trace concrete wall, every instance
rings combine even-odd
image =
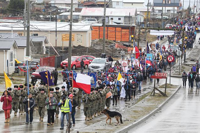
[[[0,68],[0,73],[2,74],[4,71],[5,69],[6,74],[9,70],[9,74],[10,74],[14,73],[15,69],[15,62],[14,53],[14,49],[12,46],[11,50],[5,50],[5,55],[3,50],[0,50],[0,61],[1,59]],[[8,68],[7,65],[7,60],[8,62]],[[12,54],[12,59],[11,56],[11,52]]]
[[[26,53],[26,48],[20,48],[16,49],[16,57],[14,57],[20,61],[24,61],[24,60]]]

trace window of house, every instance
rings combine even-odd
[[[19,36],[22,36],[24,34],[22,33],[18,33]]]
[[[38,33],[34,33],[34,34],[31,35],[33,36],[38,36]]]
[[[13,61],[13,52],[10,52],[10,61]]]
[[[118,20],[121,20],[121,18],[118,18]]]

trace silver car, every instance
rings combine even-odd
[[[105,71],[109,69],[111,67],[112,63],[111,62],[107,62],[107,59],[105,58],[95,58],[89,65],[88,67],[89,71],[93,71],[96,72],[101,71]]]

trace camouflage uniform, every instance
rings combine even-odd
[[[89,108],[89,100],[88,99],[89,95],[88,94],[84,94],[83,98],[84,110],[85,120],[88,120],[89,118],[89,110],[88,112]]]
[[[101,103],[102,105],[101,100],[101,96],[100,92],[97,92],[96,95],[96,111],[97,115],[100,115],[101,110],[100,109]]]
[[[58,102],[59,102],[61,98],[61,92],[55,92],[56,96],[57,103]],[[59,106],[56,106],[56,116],[58,119],[59,110]]]
[[[12,95],[13,93],[13,97],[11,94],[12,98],[12,108],[14,111],[15,117],[17,115],[19,104],[19,99],[21,95],[21,94],[20,90],[13,90]]]
[[[21,91],[20,101],[19,99],[20,103],[19,104],[20,112],[18,113],[21,113],[21,116],[22,114],[25,110],[24,111],[25,106],[23,102],[23,101],[27,95],[27,93],[25,89],[19,91]]]
[[[110,97],[106,99],[106,105],[107,109],[109,109],[111,102],[111,98]],[[105,90],[106,94],[109,92],[110,92],[110,88],[108,87],[107,86]]]
[[[78,104],[78,105],[79,110],[81,105],[82,95],[83,91],[80,89],[79,88],[78,95],[78,102],[77,100]]]
[[[93,119],[92,118],[93,108],[93,94],[91,92],[88,97],[88,111],[87,109],[89,120]]]
[[[40,121],[43,122],[43,120],[45,112],[45,101],[47,97],[48,96],[44,93],[41,93],[37,95],[36,99],[38,107],[39,117],[40,115]]]

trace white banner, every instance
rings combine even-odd
[[[173,35],[174,33],[174,31],[172,30],[158,30],[160,31],[156,30],[150,30],[150,35],[155,35],[159,36],[164,35]]]

